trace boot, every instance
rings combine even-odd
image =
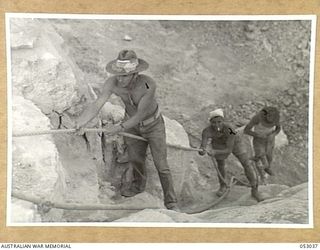
[[[137,188],[134,184],[130,184],[132,185],[122,190],[121,191],[121,195],[125,197],[132,197],[138,194],[143,192],[144,190],[145,189],[141,189]]]
[[[138,192],[133,191],[129,189],[125,190],[124,189],[121,193],[122,196],[127,197],[132,197],[138,194]]]
[[[175,203],[173,203],[167,206],[168,211],[169,210],[172,210],[177,212],[181,212],[181,211],[177,204]]]
[[[262,193],[259,193],[257,185],[256,187],[252,187],[251,192],[252,197],[258,201],[259,202],[263,201],[264,199],[261,194]]]
[[[227,191],[227,188],[225,184],[221,184],[223,185],[220,185],[220,187],[218,191],[216,193],[217,196],[220,197]]]

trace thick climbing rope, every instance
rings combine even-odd
[[[161,207],[152,206],[150,207],[132,206],[125,204],[108,205],[104,204],[86,204],[72,203],[50,202],[44,200],[44,199],[30,195],[19,193],[13,191],[11,196],[15,198],[27,201],[43,207],[47,207],[48,209],[46,210],[50,210],[52,208],[68,210],[142,210],[147,208],[150,209],[161,209]]]
[[[87,205],[83,204],[61,203],[54,203],[46,201],[46,203],[43,199],[28,195],[12,192],[12,197],[20,199],[31,202],[38,205],[38,207],[46,207],[43,210],[49,211],[52,208],[71,210],[141,210],[149,208],[152,209],[160,209],[160,207],[145,207],[113,205],[97,204]],[[203,212],[215,206],[223,200],[227,196],[230,191],[232,186],[239,182],[246,186],[250,186],[249,184],[242,181],[234,176],[232,176],[230,180],[229,185],[225,179],[221,174],[217,166],[215,159],[212,159],[213,164],[219,176],[225,184],[226,184],[227,188],[226,192],[213,203],[206,207],[196,211],[190,212],[191,214]],[[55,130],[50,130],[34,131],[17,133],[13,133],[13,137],[35,136],[38,135],[53,134],[74,133],[78,130],[74,129],[59,129]],[[188,151],[194,151],[199,152],[203,149],[194,148],[167,143],[167,146],[178,149]],[[133,138],[138,140],[147,141],[145,138],[125,132],[121,132],[117,134],[127,137]],[[101,128],[84,128],[82,132],[104,132],[108,130]],[[213,158],[211,153],[207,152],[207,154]]]
[[[74,133],[78,130],[75,129],[58,129],[54,130],[48,130],[34,131],[17,133],[13,133],[12,136],[15,137],[34,136],[38,135],[53,134],[73,133]],[[174,148],[175,148],[188,151],[201,151],[200,149],[192,148],[173,144],[167,143],[167,146]],[[124,132],[121,132],[117,134],[127,137],[139,140],[146,141],[148,141],[146,139],[140,136],[139,136]],[[86,132],[104,132],[108,130],[101,128],[100,128],[84,128],[83,131]]]
[[[229,186],[227,183],[227,188],[225,192],[224,192],[222,196],[221,196],[214,202],[195,210],[187,212],[189,214],[195,214],[203,212],[208,210],[214,207],[220,203],[229,193],[230,192],[232,187],[237,183],[237,181],[233,175],[230,179]]]
[[[34,131],[17,133],[13,133],[12,136],[15,137],[33,136],[49,134],[57,134],[74,133],[78,130],[74,129],[51,129],[53,130],[48,130]],[[119,135],[120,135],[136,139],[147,141],[145,138],[131,134],[124,132],[120,132]],[[85,132],[105,132],[106,130],[107,129],[99,128],[86,128],[82,130]]]

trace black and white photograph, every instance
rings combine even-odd
[[[47,226],[182,227],[313,228],[313,192],[312,139],[314,70],[316,17],[312,15],[254,16],[241,16],[81,15],[6,13],[8,129],[7,226]]]

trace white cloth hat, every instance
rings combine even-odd
[[[209,117],[208,120],[210,120],[215,117],[220,117],[224,118],[224,114],[222,109],[217,109],[215,110],[214,110],[209,113]]]

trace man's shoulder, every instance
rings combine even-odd
[[[115,86],[116,84],[116,80],[117,82],[116,77],[117,76],[113,75],[109,77],[105,80],[104,85]]]
[[[111,92],[116,86],[116,76],[112,76],[110,77],[105,80],[103,88],[106,89],[110,90]]]
[[[155,84],[155,82],[153,78],[147,75],[143,74],[139,74],[139,81],[147,82],[151,84]]]
[[[155,90],[156,88],[156,84],[154,80],[149,76],[143,74],[139,74],[138,81],[139,82],[138,85],[143,88],[147,90]]]
[[[208,126],[206,127],[202,130],[203,135],[204,134],[209,135],[213,133],[213,130],[211,126]]]
[[[234,129],[234,125],[230,122],[224,122],[223,124],[225,128],[230,128]]]
[[[229,122],[224,122],[223,130],[228,134],[236,134],[236,131],[234,125]]]
[[[250,121],[252,124],[256,124],[260,123],[260,122],[262,118],[262,112],[260,111],[254,115],[251,119]]]

